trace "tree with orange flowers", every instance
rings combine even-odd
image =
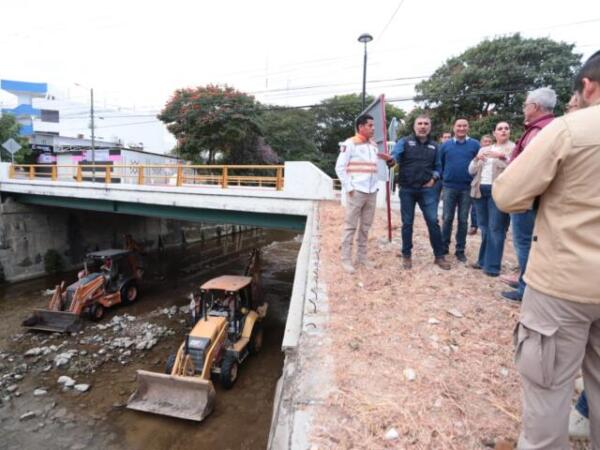
[[[157,118],[166,124],[168,129],[176,138],[178,142],[177,153],[182,157],[193,161],[214,164],[217,160],[235,163],[247,163],[260,162],[261,154],[258,148],[258,139],[261,135],[259,116],[259,105],[253,97],[227,86],[208,85],[204,87],[177,89]]]

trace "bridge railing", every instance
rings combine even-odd
[[[117,164],[75,165],[12,164],[9,168],[9,178],[18,179],[62,181],[81,182],[96,182],[110,184],[114,183],[144,185],[183,186],[189,187],[212,186],[218,186],[224,189],[231,187],[249,187],[274,189],[279,191],[283,190],[284,182],[284,165],[173,165],[145,164],[121,165]]]

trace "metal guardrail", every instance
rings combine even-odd
[[[85,181],[99,182],[108,184],[116,183],[144,185],[183,186],[187,187],[202,186],[219,186],[224,189],[231,187],[246,187],[273,188],[278,191],[283,190],[284,180],[284,165],[161,165],[157,164],[121,165],[117,164],[73,165],[15,164],[11,164],[9,168],[9,179],[43,179],[55,181],[73,181],[78,183]],[[264,172],[268,175],[256,175]]]

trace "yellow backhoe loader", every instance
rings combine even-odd
[[[258,353],[262,345],[263,333],[261,321],[265,317],[268,306],[265,302],[255,308],[258,299],[252,296],[259,290],[257,270],[251,276],[241,276],[225,275],[209,280],[200,287],[200,295],[192,295],[192,313],[195,324],[176,353],[167,359],[165,374],[141,370],[137,371],[138,388],[130,397],[126,406],[130,409],[197,421],[201,421],[213,411],[215,402],[215,389],[211,380],[211,374],[218,378],[225,389],[231,388],[237,379],[239,366],[251,354]],[[250,266],[256,267],[258,255],[256,250],[252,253]]]

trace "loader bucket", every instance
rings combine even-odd
[[[127,408],[157,414],[196,421],[201,421],[211,413],[214,407],[215,397],[215,390],[212,382],[196,377],[169,375],[141,370],[137,370],[137,376],[138,388],[130,397],[127,404]]]
[[[29,329],[53,332],[75,332],[82,328],[82,323],[79,316],[69,312],[37,309],[33,311],[32,316],[22,322],[22,326]]]

